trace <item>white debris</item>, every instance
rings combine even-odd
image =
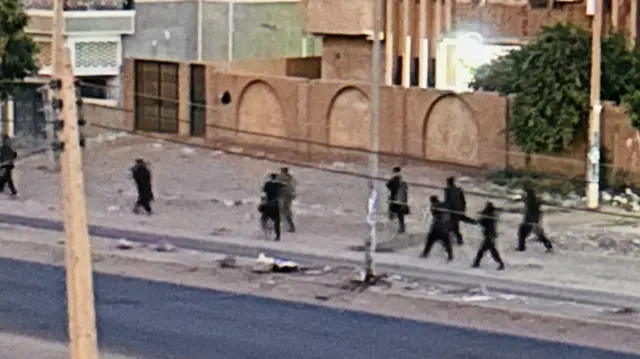
[[[234,200],[224,199],[223,202],[225,206],[229,207],[233,207],[235,206],[235,202]]]
[[[331,164],[331,167],[334,168],[338,169],[342,169],[346,168],[346,164],[342,162],[335,162]]]
[[[267,257],[264,253],[260,253],[257,259],[257,263],[267,265],[271,265],[274,271],[280,271],[285,272],[294,271],[299,269],[299,264],[295,262],[287,260],[275,258],[276,257]]]
[[[599,193],[602,201],[609,202],[611,201],[613,197],[607,192],[603,191]]]
[[[244,152],[243,148],[239,147],[230,147],[228,150],[229,152],[239,154]]]
[[[212,151],[211,156],[214,157],[222,156],[224,153],[223,151],[215,150],[217,151]]]
[[[120,211],[120,207],[116,205],[113,205],[108,207],[107,211],[112,213],[114,212],[118,212]]]
[[[152,144],[152,147],[156,149],[160,149],[163,148],[163,144],[159,143],[156,143]]]
[[[628,203],[628,199],[620,195],[617,195],[613,197],[613,201],[618,203],[619,204],[626,204]]]
[[[469,296],[463,296],[461,299],[462,301],[467,302],[472,302],[489,301],[494,300],[494,298],[490,296],[484,295],[471,295]]]
[[[156,246],[155,250],[159,252],[172,252],[176,250],[176,249],[177,248],[167,241],[162,241]]]
[[[126,239],[123,238],[118,240],[117,248],[120,249],[125,250],[132,249],[134,246],[133,242],[130,241]]]

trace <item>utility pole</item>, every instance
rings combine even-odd
[[[589,143],[588,160],[587,181],[588,185],[587,194],[587,207],[590,209],[597,209],[599,204],[599,181],[601,122],[601,116],[602,106],[600,101],[601,83],[601,42],[603,15],[603,0],[592,0],[595,6],[593,7],[594,13],[592,23],[592,41],[590,91],[590,103],[591,109],[589,123]]]
[[[372,66],[370,100],[370,146],[371,150],[369,162],[370,176],[370,180],[369,184],[371,189],[368,205],[368,214],[367,221],[371,228],[370,237],[365,243],[365,283],[369,282],[375,278],[373,257],[377,247],[377,231],[379,194],[377,180],[379,173],[379,118],[381,63],[381,46],[380,35],[382,30],[381,17],[383,10],[383,0],[374,0],[373,23],[373,37]]]
[[[54,0],[53,35],[52,41],[53,53],[52,60],[54,79],[50,87],[60,89],[60,101],[55,101],[59,110],[62,128],[60,135],[61,146],[60,165],[60,184],[65,236],[65,259],[68,314],[69,348],[69,359],[99,359],[97,342],[95,304],[92,271],[92,255],[87,225],[84,180],[79,136],[76,92],[70,50],[66,48],[64,32],[64,17],[63,0]]]
[[[63,54],[64,72],[60,74],[60,78],[55,80],[56,86],[61,89],[59,107],[61,114],[61,180],[64,184],[62,191],[62,208],[64,212],[64,225],[66,240],[67,295],[69,304],[69,335],[71,352],[70,359],[98,359],[95,306],[92,265],[92,256],[90,239],[88,234],[82,154],[80,147],[80,131],[78,121],[76,90],[71,61],[70,51],[67,47]]]

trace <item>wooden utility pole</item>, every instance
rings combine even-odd
[[[601,42],[603,15],[603,0],[595,0],[594,14],[592,24],[592,42],[590,86],[590,103],[591,109],[589,123],[589,145],[587,179],[587,206],[590,210],[598,208],[599,202],[599,179],[601,123],[601,112],[602,108],[600,99],[601,91]]]
[[[52,63],[54,78],[60,79],[61,89],[60,96],[63,104],[60,115],[64,124],[59,139],[65,144],[60,157],[60,180],[62,208],[66,241],[65,243],[66,278],[68,309],[69,351],[69,359],[99,359],[97,342],[95,304],[94,297],[91,248],[87,225],[84,180],[77,119],[76,95],[71,54],[65,43],[63,0],[54,0],[53,43]]]

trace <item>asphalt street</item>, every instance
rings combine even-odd
[[[268,299],[110,275],[96,275],[96,293],[100,344],[103,349],[143,359],[265,359],[269,358],[294,359],[382,359],[395,358],[480,359],[547,358],[562,359],[622,359],[639,357],[558,343],[548,342],[445,326]],[[64,300],[64,273],[62,268],[8,259],[0,259],[0,331],[62,341],[66,340],[66,308]]]
[[[442,270],[411,267],[401,264],[393,264],[377,263],[377,269],[383,272],[398,273],[406,277],[413,277],[428,278],[431,282],[443,284],[475,285],[482,284],[490,291],[536,297],[549,300],[570,301],[584,304],[601,305],[624,308],[637,308],[638,303],[637,297],[620,293],[615,293],[592,289],[582,289],[535,283],[524,283],[518,280],[503,278],[495,278],[487,279],[473,274],[457,273],[446,269]],[[180,248],[184,249],[246,257],[257,257],[259,253],[263,252],[276,257],[289,259],[304,264],[325,264],[338,265],[346,263],[357,265],[361,264],[361,260],[338,259],[291,252],[286,250],[286,246],[279,250],[275,250],[260,246],[247,247],[239,244],[206,241],[180,236],[172,236],[155,233],[93,225],[89,225],[89,235],[109,239],[118,239],[125,238],[135,242],[151,245],[166,241]],[[54,231],[62,231],[63,227],[61,221],[0,213],[0,223]]]

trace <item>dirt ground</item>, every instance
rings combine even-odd
[[[246,238],[262,238],[257,223],[257,207],[262,183],[269,172],[277,171],[281,165],[276,162],[230,155],[208,149],[190,147],[159,140],[121,134],[107,134],[92,140],[85,152],[85,177],[90,220],[96,224],[188,231],[202,235],[221,234]],[[366,166],[341,163],[316,163],[314,168],[292,167],[291,171],[298,181],[298,197],[294,204],[298,233],[288,236],[304,241],[306,237],[324,241],[329,245],[341,245],[345,248],[361,243],[370,231],[365,219],[365,209],[369,189],[366,180],[356,176],[327,172],[327,168],[357,174],[367,174]],[[640,256],[640,229],[626,225],[611,224],[613,217],[594,213],[560,211],[549,209],[544,222],[557,248],[572,251],[585,251],[610,255]],[[46,171],[46,155],[37,155],[18,163],[16,174],[21,197],[17,200],[0,200],[0,212],[54,218],[59,216],[59,180],[57,174]],[[410,190],[410,203],[413,214],[407,219],[408,235],[396,236],[396,225],[388,223],[383,217],[380,227],[380,241],[397,241],[398,250],[420,246],[429,222],[426,205],[431,194],[441,195],[441,190],[413,186]],[[135,158],[143,158],[150,162],[154,177],[156,215],[148,218],[131,216],[130,211],[136,195],[128,172]],[[446,177],[463,173],[429,167],[411,165],[403,168],[407,181],[433,186],[442,186]],[[504,214],[499,227],[505,239],[512,242],[521,214]],[[476,191],[489,192],[483,180],[462,176],[459,183],[470,193]],[[469,211],[472,215],[480,210],[488,198],[467,194]],[[479,228],[464,225],[463,232],[474,248],[480,239]],[[507,201],[494,200],[498,205],[515,206]],[[381,172],[388,176],[391,170],[385,166]],[[232,152],[242,152],[242,148],[231,148]],[[384,190],[380,197],[387,197]]]

